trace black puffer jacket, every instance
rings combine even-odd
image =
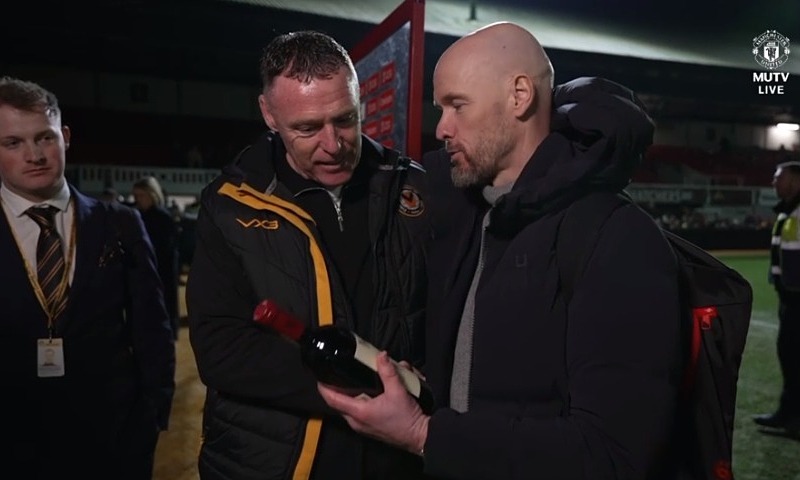
[[[569,306],[563,301],[554,251],[557,230],[567,205],[592,188],[622,190],[652,139],[653,125],[628,89],[604,80],[581,78],[555,89],[553,131],[537,149],[512,188],[492,209],[483,250],[484,265],[475,298],[473,339],[467,413],[460,414],[448,408],[456,335],[480,250],[482,218],[489,208],[479,189],[455,190],[449,177],[449,160],[443,151],[423,159],[435,192],[435,240],[431,248],[427,377],[443,407],[431,417],[425,449],[425,472],[445,478],[472,479],[652,479],[662,472],[671,440],[681,368],[680,321],[676,260],[661,232],[648,215],[632,205],[619,208],[607,221],[581,280],[575,287]]]
[[[319,324],[337,323],[349,327],[396,358],[422,364],[425,283],[423,241],[429,234],[427,215],[418,185],[424,174],[420,166],[364,137],[361,161],[353,178],[368,176],[368,217],[363,234],[369,236],[372,250],[374,297],[372,321],[356,325],[341,281],[313,220],[276,176],[274,162],[286,155],[278,136],[270,132],[245,152],[203,191],[197,227],[197,244],[187,289],[190,336],[202,380],[208,388],[204,417],[204,438],[198,466],[203,479],[253,480],[307,478],[313,463],[312,479],[361,477],[363,439],[350,430],[338,416],[325,417],[329,411],[317,391],[315,378],[302,364],[297,346],[252,322],[252,310],[261,299],[271,298],[300,318]],[[401,190],[406,196],[401,206]]]

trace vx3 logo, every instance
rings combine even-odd
[[[253,219],[246,221],[237,218],[236,221],[245,228],[260,228],[268,230],[274,230],[278,229],[278,220],[265,220]]]

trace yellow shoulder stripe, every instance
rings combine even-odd
[[[238,186],[225,182],[218,191],[219,194],[227,196],[254,209],[271,211],[283,217],[308,237],[310,250],[315,272],[316,295],[319,326],[333,324],[332,300],[329,277],[323,254],[315,238],[303,219],[313,223],[311,216],[298,206],[272,195],[268,195],[257,191],[245,184]],[[318,418],[310,418],[307,422],[302,447],[297,464],[292,476],[292,480],[309,480],[319,440],[322,424],[322,420]]]
[[[301,208],[274,195],[262,193],[243,183],[239,187],[230,183],[224,183],[217,192],[228,196],[255,209],[262,210],[273,210],[267,206],[272,205],[291,212],[303,219],[314,222],[313,218]]]

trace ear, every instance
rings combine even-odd
[[[517,116],[523,116],[531,112],[534,107],[536,99],[536,92],[535,85],[530,76],[519,74],[514,77],[512,86],[513,88],[513,110]]]
[[[273,117],[270,112],[267,104],[267,100],[264,94],[260,94],[258,98],[259,107],[262,115],[262,117],[268,127],[272,130],[276,130],[276,125]]]
[[[69,147],[70,143],[71,131],[69,127],[67,126],[62,126],[61,129],[62,134],[64,141],[65,149],[66,151]]]

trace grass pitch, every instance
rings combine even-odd
[[[753,314],[739,377],[734,442],[733,472],[736,480],[800,480],[800,441],[793,439],[761,433],[751,419],[752,414],[772,412],[776,408],[782,382],[776,351],[777,325],[777,297],[767,278],[769,258],[767,253],[744,255],[721,254],[717,256],[732,268],[738,271],[749,280],[753,288],[754,301]]]

